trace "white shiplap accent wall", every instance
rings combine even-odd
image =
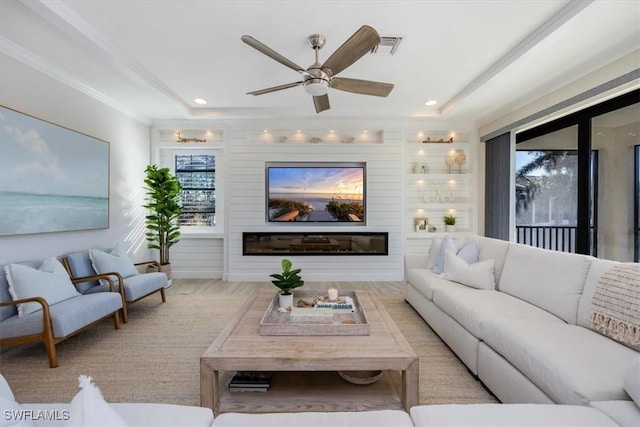
[[[303,278],[308,281],[391,280],[401,280],[402,276],[402,131],[386,129],[379,133],[379,142],[347,143],[267,142],[256,133],[245,129],[229,129],[225,156],[227,171],[225,178],[227,217],[225,232],[227,256],[227,280],[269,280],[269,274],[279,271],[281,256],[242,256],[242,232],[290,232],[313,231],[326,232],[365,231],[389,233],[389,256],[290,256],[295,266],[303,269]],[[265,165],[266,161],[363,161],[367,163],[367,226],[343,226],[290,224],[286,225],[267,225],[265,219]]]

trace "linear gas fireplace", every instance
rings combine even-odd
[[[244,232],[243,237],[243,255],[275,255],[280,256],[285,255],[388,255],[388,232],[342,232],[324,233],[268,232]]]

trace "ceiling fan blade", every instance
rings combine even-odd
[[[394,87],[393,84],[356,79],[335,77],[331,81],[331,88],[359,94],[376,96],[387,97]]]
[[[252,37],[244,34],[241,38],[242,41],[257,50],[273,59],[278,62],[294,70],[301,73],[306,70],[293,62],[272,49]]]
[[[332,54],[325,62],[322,66],[322,71],[328,72],[324,69],[330,69],[329,75],[334,76],[350,66],[372,49],[372,48],[380,43],[380,37],[376,30],[369,26],[365,25],[359,29]]]
[[[264,89],[251,92],[246,93],[248,94],[253,95],[260,95],[273,92],[290,88],[302,85],[304,81],[300,81],[298,82],[290,83]]]
[[[330,107],[328,95],[324,94],[326,95],[317,96],[313,96],[314,105],[317,113],[330,109]]]

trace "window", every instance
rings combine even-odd
[[[181,227],[204,226],[215,227],[216,221],[215,159],[213,154],[195,154],[183,155],[175,155],[175,173],[182,187],[180,198],[183,212],[177,222]]]

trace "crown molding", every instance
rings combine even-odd
[[[515,46],[475,78],[465,87],[442,106],[439,111],[441,115],[448,113],[467,97],[481,87],[486,83],[529,51],[536,45],[542,41],[592,3],[595,0],[572,0],[557,13],[531,33]]]
[[[68,35],[73,39],[81,41],[88,45],[93,54],[103,58],[112,66],[130,80],[154,91],[167,99],[179,107],[187,117],[194,116],[194,109],[179,96],[161,82],[158,78],[113,45],[99,32],[79,16],[63,2],[59,1],[54,2],[42,0],[35,0],[22,3],[48,22]]]
[[[152,124],[150,118],[142,115],[103,93],[77,80],[63,70],[57,67],[43,58],[9,40],[4,37],[0,36],[0,52],[5,55],[27,66],[84,94],[122,113],[148,125]]]

